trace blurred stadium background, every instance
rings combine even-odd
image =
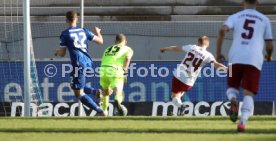
[[[89,50],[94,60],[99,60],[94,64],[95,68],[99,66],[102,53],[105,47],[113,43],[114,35],[118,33],[126,33],[128,40],[128,44],[135,52],[133,60],[137,67],[145,67],[149,68],[152,63],[158,68],[166,67],[172,70],[183,57],[183,53],[169,54],[171,53],[161,54],[158,49],[169,45],[182,44],[192,44],[197,42],[198,36],[205,35],[209,36],[211,40],[211,47],[208,49],[215,55],[216,38],[218,30],[227,16],[236,12],[242,9],[241,0],[122,0],[118,1],[108,0],[85,0],[84,19],[84,27],[91,29],[95,26],[101,27],[104,38],[104,43],[103,47],[93,44],[90,45]],[[68,53],[65,58],[58,58],[53,55],[55,50],[59,45],[59,35],[67,26],[65,22],[65,13],[70,10],[80,11],[80,1],[74,0],[31,0],[31,24],[33,49],[36,62],[35,71],[37,70],[38,86],[36,86],[41,93],[44,103],[51,103],[53,107],[49,115],[62,116],[72,116],[76,115],[76,105],[71,106],[76,101],[69,86],[69,75],[62,77],[60,73],[53,77],[47,77],[44,72],[45,66],[52,64],[57,67],[57,72],[61,72],[62,64],[69,64],[69,58]],[[0,0],[0,42],[0,74],[1,78],[0,87],[0,116],[10,116],[21,115],[22,103],[14,103],[23,101],[23,33],[22,0]],[[158,108],[158,104],[169,101],[172,73],[161,79],[156,77],[148,76],[141,78],[134,74],[134,78],[130,78],[124,89],[125,95],[125,101],[131,115],[168,115],[174,109],[169,106],[168,110]],[[184,98],[192,108],[186,112],[190,115],[224,115],[228,108],[225,95],[226,85],[226,79],[217,77],[212,78],[200,77],[195,86]],[[265,63],[261,81],[261,89],[259,94],[256,99],[256,104],[262,106],[257,106],[253,114],[262,115],[271,115],[275,113],[274,102],[276,99],[275,87],[276,81],[276,62]],[[272,22],[274,38],[276,34],[276,1],[266,0],[260,0],[260,5],[257,9],[269,16]],[[226,56],[232,40],[231,33],[226,36],[226,41],[223,48],[223,52]],[[86,80],[91,84],[99,89],[99,78],[93,77]],[[153,109],[154,105],[154,101],[157,107]],[[57,113],[54,112],[57,107]],[[275,52],[273,57],[276,58]],[[213,111],[211,107],[215,107]]]

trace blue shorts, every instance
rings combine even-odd
[[[79,70],[77,73],[73,72],[72,72],[70,76],[71,81],[71,85],[70,83],[72,89],[75,90],[79,90],[84,88],[86,84],[86,83],[85,79],[86,81],[85,74],[84,75],[83,70]]]
[[[92,69],[92,61],[91,63],[87,63],[88,65],[77,66],[73,66],[73,70],[70,75],[71,83],[71,85],[70,83],[72,89],[75,90],[77,90],[84,89],[84,88],[86,85],[86,78],[85,69]],[[80,68],[76,70],[75,68]]]

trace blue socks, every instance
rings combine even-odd
[[[89,97],[90,96],[93,100],[93,101],[97,101],[98,99],[96,96],[96,89],[95,89],[92,87],[85,86],[84,88],[84,92],[86,95],[87,93]]]
[[[103,111],[94,101],[93,99],[86,94],[84,94],[79,97],[81,98],[79,98],[82,103],[86,106],[98,112],[98,113],[102,113]]]
[[[92,87],[85,86],[84,89],[84,93],[89,94],[96,95],[96,89],[95,89]]]

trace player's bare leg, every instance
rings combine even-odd
[[[172,101],[178,108],[177,116],[184,116],[185,105],[183,104],[181,98],[184,94],[186,92],[180,93],[182,92],[177,93],[173,93],[172,91]]]
[[[114,100],[114,105],[116,110],[117,108],[118,114],[118,115],[122,116],[126,116],[128,111],[127,112],[127,108],[123,105],[121,104],[123,100],[123,87],[122,87],[118,86],[120,87],[115,87],[113,90],[115,95]]]
[[[239,91],[237,89],[233,88],[228,88],[226,93],[229,101],[230,101],[230,108],[229,110],[230,114],[229,112],[230,119],[231,121],[236,122],[238,118],[239,104],[238,99],[237,101],[237,96],[239,93]]]
[[[241,110],[242,114],[241,112],[241,118],[237,128],[238,133],[239,132],[243,132],[245,131],[245,127],[246,123],[248,120],[252,111],[254,108],[254,98],[253,100],[254,95],[253,93],[247,90],[243,90],[243,96],[244,94],[243,100],[243,104]]]
[[[112,89],[108,88],[107,89],[103,89],[103,93],[101,94],[103,94],[102,101],[102,107],[105,114],[108,115],[108,110],[107,112],[109,103],[109,97],[112,93]]]

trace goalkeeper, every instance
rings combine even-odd
[[[133,54],[133,50],[130,47],[126,46],[127,42],[126,37],[124,34],[118,34],[117,36],[116,34],[115,44],[110,46],[106,48],[103,54],[101,66],[100,71],[100,85],[102,86],[103,90],[103,102],[102,107],[105,113],[107,114],[107,110],[109,102],[109,96],[114,92],[115,95],[114,102],[115,109],[118,111],[118,115],[125,116],[127,115],[127,109],[121,103],[123,100],[123,86],[126,81],[126,77],[125,74],[127,74],[128,67],[130,63]]]

